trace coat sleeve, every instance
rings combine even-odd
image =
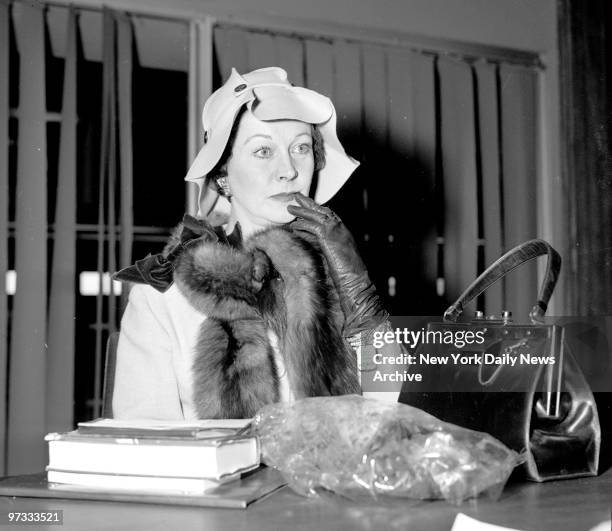
[[[178,389],[178,385],[172,361],[173,353],[173,343],[171,335],[171,325],[165,317],[163,295],[147,285],[136,285],[130,290],[129,300],[121,322],[121,330],[118,344],[112,407],[114,418],[133,419],[141,418],[152,419],[183,419],[183,414]]]

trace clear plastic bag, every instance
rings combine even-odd
[[[294,490],[308,496],[317,496],[322,489],[354,499],[366,493],[377,499],[380,495],[420,499],[445,499],[454,504],[485,493],[494,498],[498,497],[514,467],[521,462],[520,456],[489,435],[443,422],[421,410],[402,404],[390,403],[352,396],[305,398],[290,404],[280,403],[264,407],[257,414],[250,429],[260,438],[263,463],[280,470]]]

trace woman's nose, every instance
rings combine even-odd
[[[291,181],[297,178],[298,174],[298,170],[296,168],[293,160],[290,155],[286,155],[283,159],[279,168],[278,176],[279,180],[284,181]]]

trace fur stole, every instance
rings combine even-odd
[[[341,334],[344,319],[335,290],[328,275],[324,258],[315,246],[285,228],[271,228],[251,236],[240,250],[220,241],[198,241],[186,247],[175,262],[174,279],[178,287],[194,307],[207,316],[199,331],[193,367],[194,381],[194,402],[199,418],[245,418],[253,416],[260,407],[279,400],[279,380],[267,331],[272,330],[279,339],[279,349],[284,360],[290,385],[296,398],[359,393],[356,355]]]

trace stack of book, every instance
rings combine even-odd
[[[259,447],[256,437],[240,435],[249,421],[239,419],[197,421],[193,422],[124,421],[109,419],[99,419],[91,422],[79,423],[77,430],[66,433],[51,433],[46,436],[49,448],[48,483],[59,488],[73,486],[108,491],[124,491],[150,493],[178,493],[194,495],[204,494],[222,485],[240,478],[242,474],[255,469],[259,466]]]

